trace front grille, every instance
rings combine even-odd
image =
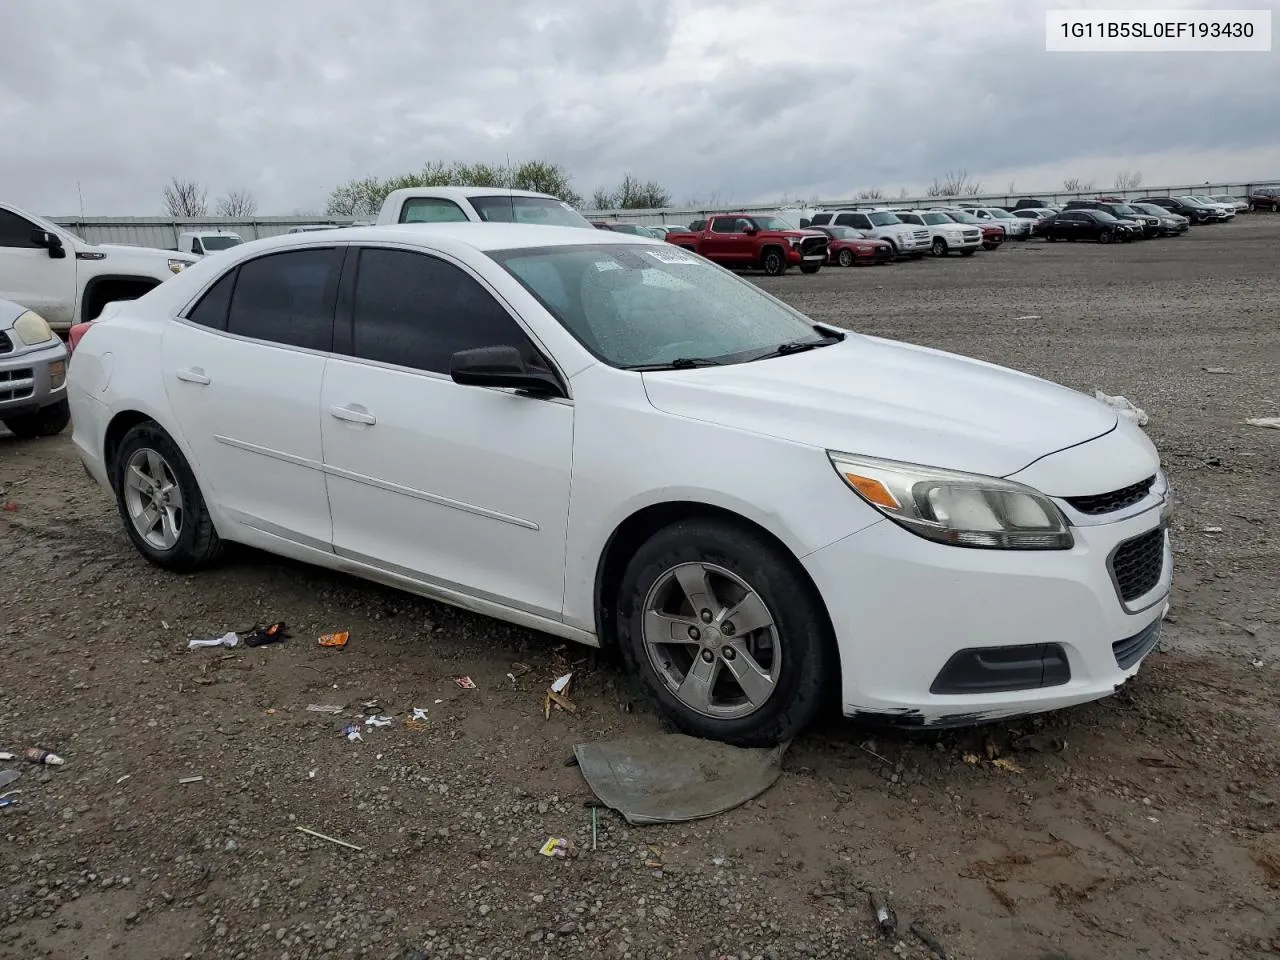
[[[9,353],[13,351],[13,343],[7,333],[0,331],[0,354]]]
[[[803,255],[825,254],[828,246],[828,239],[824,237],[804,237],[801,242],[801,251]]]
[[[1165,532],[1162,526],[1124,542],[1115,550],[1110,562],[1111,572],[1122,600],[1128,602],[1135,600],[1149,592],[1158,585],[1163,569]]]
[[[972,240],[980,238],[981,234],[980,230],[974,230],[970,231],[964,231],[963,235],[966,240]]]
[[[1103,494],[1064,498],[1075,510],[1087,515],[1100,515],[1124,509],[1138,503],[1147,496],[1156,479],[1154,475],[1137,483]]]
[[[1129,669],[1151,651],[1159,641],[1161,628],[1161,619],[1158,619],[1138,634],[1112,644],[1114,657],[1120,669]]]
[[[0,401],[17,400],[32,396],[34,390],[34,370],[29,368],[4,371],[0,369]]]
[[[930,233],[926,230],[914,230],[913,234],[916,240],[927,242],[930,238]]]

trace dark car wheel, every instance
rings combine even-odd
[[[1104,230],[1099,235],[1098,239],[1100,243],[1107,244],[1112,243],[1115,238],[1113,234],[1110,230]]]
[[[801,264],[800,269],[803,274],[810,275],[818,273],[822,265],[821,263],[804,263],[806,264]]]
[[[119,511],[128,536],[142,555],[157,566],[180,572],[194,571],[210,564],[220,551],[221,543],[194,475],[180,450],[166,432],[152,421],[133,426],[120,443],[111,466],[111,474]]]
[[[1045,238],[1047,242],[1055,242],[1059,239],[1054,232],[1050,231],[1045,233]]]
[[[31,413],[4,418],[2,422],[15,436],[24,439],[53,436],[62,432],[70,422],[70,412],[68,400],[64,399]]]
[[[618,599],[618,637],[627,666],[657,709],[689,734],[746,746],[774,745],[795,737],[813,719],[822,704],[825,684],[839,669],[822,603],[794,560],[762,536],[746,528],[721,520],[688,520],[658,531],[636,551],[624,574]]]
[[[974,255],[976,251],[973,249],[968,249],[960,251],[962,257],[970,257]]]
[[[851,267],[854,263],[854,255],[852,251],[846,248],[839,251],[838,258],[839,265],[843,267]]]
[[[785,255],[779,248],[771,247],[766,249],[762,255],[761,266],[765,274],[772,276],[779,276],[786,272],[787,264]]]
[[[946,257],[948,250],[947,242],[941,237],[936,237],[931,244],[931,252],[934,257]]]

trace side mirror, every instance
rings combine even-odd
[[[47,250],[51,258],[65,258],[66,254],[62,240],[56,233],[35,229],[30,236],[31,242],[37,246]]]
[[[465,385],[511,388],[537,395],[562,397],[566,395],[558,379],[549,371],[529,367],[516,347],[508,345],[473,348],[456,352],[451,356],[450,375],[454,382]]]
[[[753,236],[758,233],[758,229],[754,226],[746,226],[742,231],[745,235],[749,236]]]

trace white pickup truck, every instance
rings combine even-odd
[[[238,233],[226,230],[208,230],[206,231],[187,231],[179,234],[177,246],[177,251],[199,257],[238,245],[245,241]]]
[[[580,227],[595,229],[593,225],[570,204],[551,195],[529,191],[498,188],[464,186],[460,187],[412,187],[392,191],[385,199],[378,215],[377,224],[456,222],[511,222]]]
[[[74,323],[95,319],[108,302],[135,299],[199,259],[183,252],[124,245],[90,244],[60,226],[5,203],[0,203],[0,299],[7,299],[41,315],[55,332],[67,332]]]

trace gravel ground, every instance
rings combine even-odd
[[[662,729],[633,699],[614,658],[354,580],[242,550],[200,577],[169,576],[144,564],[126,543],[110,501],[82,473],[66,436],[26,444],[0,436],[0,523],[0,750],[45,745],[68,759],[65,768],[22,767],[20,804],[0,810],[0,958],[771,958],[929,956],[906,925],[923,919],[954,958],[1254,957],[1280,951],[1280,727],[1277,723],[1280,432],[1243,426],[1244,417],[1279,415],[1280,218],[1259,214],[1178,238],[1117,247],[1029,242],[974,256],[759,281],[817,318],[1015,366],[1084,389],[1126,395],[1148,411],[1180,502],[1174,525],[1178,572],[1168,635],[1136,680],[1111,700],[1035,719],[925,737],[869,729],[832,717],[790,748],[780,781],[750,805],[695,825],[634,828],[602,811],[597,849],[591,849],[587,787],[567,761],[575,742]],[[187,638],[284,618],[295,638],[277,647],[187,651]],[[580,714],[541,716],[542,694],[551,678],[572,667]],[[882,891],[896,909],[903,940],[877,938],[864,890]],[[348,743],[340,728],[371,699],[397,722]],[[548,836],[573,837],[580,855],[563,861],[537,855]],[[316,636],[340,628],[352,633],[346,650],[319,649]],[[302,825],[359,846],[358,852],[298,832]],[[344,704],[345,717],[307,712],[310,703]],[[420,730],[402,723],[411,707],[429,708]]]

